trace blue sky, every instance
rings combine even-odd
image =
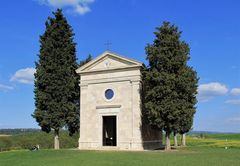
[[[194,122],[193,130],[200,130],[230,132],[240,132],[240,23],[239,19],[240,13],[240,1],[236,0],[213,0],[211,1],[203,0],[194,1],[188,0],[175,1],[169,0],[70,0],[10,0],[1,2],[0,13],[1,17],[0,36],[0,128],[33,128],[38,127],[31,114],[34,110],[33,77],[35,63],[39,49],[39,37],[45,30],[44,24],[48,16],[58,7],[62,7],[65,15],[74,30],[77,47],[77,56],[79,60],[86,58],[89,53],[95,57],[107,49],[104,44],[108,41],[112,43],[111,50],[120,54],[142,61],[146,63],[145,46],[153,41],[154,37],[153,33],[156,27],[161,25],[163,21],[167,20],[177,25],[183,32],[182,37],[191,47],[191,61],[188,63],[196,69],[200,78],[197,111]]]

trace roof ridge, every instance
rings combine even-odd
[[[109,55],[114,57],[117,58],[127,61],[128,61],[137,65],[142,66],[143,63],[134,59],[129,58],[125,56],[120,55],[111,51],[107,50],[108,51],[105,51],[101,54],[89,62],[77,69],[76,71],[78,74],[81,70],[82,71],[95,63],[106,56],[110,56]]]

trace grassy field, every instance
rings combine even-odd
[[[169,152],[161,151],[128,152],[126,151],[84,151],[65,149],[57,151],[48,149],[32,152],[27,150],[23,150],[3,152],[0,153],[0,166],[50,166],[70,166],[74,165],[85,166],[108,166],[112,165],[127,166],[143,166],[148,165],[153,166],[162,165],[166,166],[170,165],[177,166],[227,166],[240,166],[240,134],[194,134],[187,136],[187,141],[188,147],[184,148],[178,148],[175,150]],[[36,141],[39,135],[35,133],[36,134],[18,135],[11,138],[13,138],[21,142],[27,142],[32,140]],[[65,140],[61,141],[66,145],[76,147],[76,145],[71,143],[78,139],[73,137],[69,144]],[[47,141],[52,142],[52,135],[44,135],[43,143]],[[11,137],[3,137],[5,139]]]
[[[26,151],[18,151],[6,152],[0,153],[0,165],[3,166],[68,166],[72,166],[76,165],[83,166],[109,166],[113,165],[124,166],[158,166],[162,165],[166,166],[170,165],[177,166],[240,166],[240,149],[228,149],[226,150],[222,148],[196,147],[192,147],[170,152],[157,151],[149,152],[127,152],[105,151],[89,151],[67,150],[61,150],[57,151],[51,150],[43,150],[34,152]]]
[[[239,148],[240,150],[240,134],[205,134],[201,139],[200,135],[191,135],[187,137],[187,141],[189,146],[196,146],[201,147],[199,146],[206,147],[213,147],[226,148],[224,147],[231,148]]]

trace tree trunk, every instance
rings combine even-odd
[[[174,132],[174,147],[177,147],[178,145],[177,137],[177,133]]]
[[[54,149],[57,150],[59,149],[59,130],[54,130]]]
[[[185,134],[182,134],[182,143],[181,144],[182,146],[186,146],[186,139]]]
[[[166,141],[165,150],[170,150],[171,149],[170,138],[170,133],[168,132],[166,132]]]

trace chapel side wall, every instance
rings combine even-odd
[[[148,123],[146,112],[145,113],[143,102],[144,104],[144,100],[143,98],[144,94],[143,89],[143,84],[141,87],[141,93],[140,91],[141,97],[141,130],[143,146],[143,149],[158,149],[162,147],[162,131],[161,131],[157,129],[152,128]]]
[[[153,129],[151,126],[146,123],[146,118],[143,112],[143,101],[141,97],[142,91],[142,83],[140,79],[136,79],[138,80],[132,80],[132,91],[133,101],[132,99],[133,106],[132,108],[134,113],[133,116],[134,117],[133,124],[134,122],[133,131],[134,131],[133,138],[133,144],[132,149],[138,150],[145,149],[157,149],[161,147],[162,143],[162,132],[158,130]]]
[[[146,149],[157,149],[161,148],[162,144],[162,131],[156,130],[158,129],[153,129],[150,125],[146,124],[143,124],[142,127],[142,132],[143,148]]]

